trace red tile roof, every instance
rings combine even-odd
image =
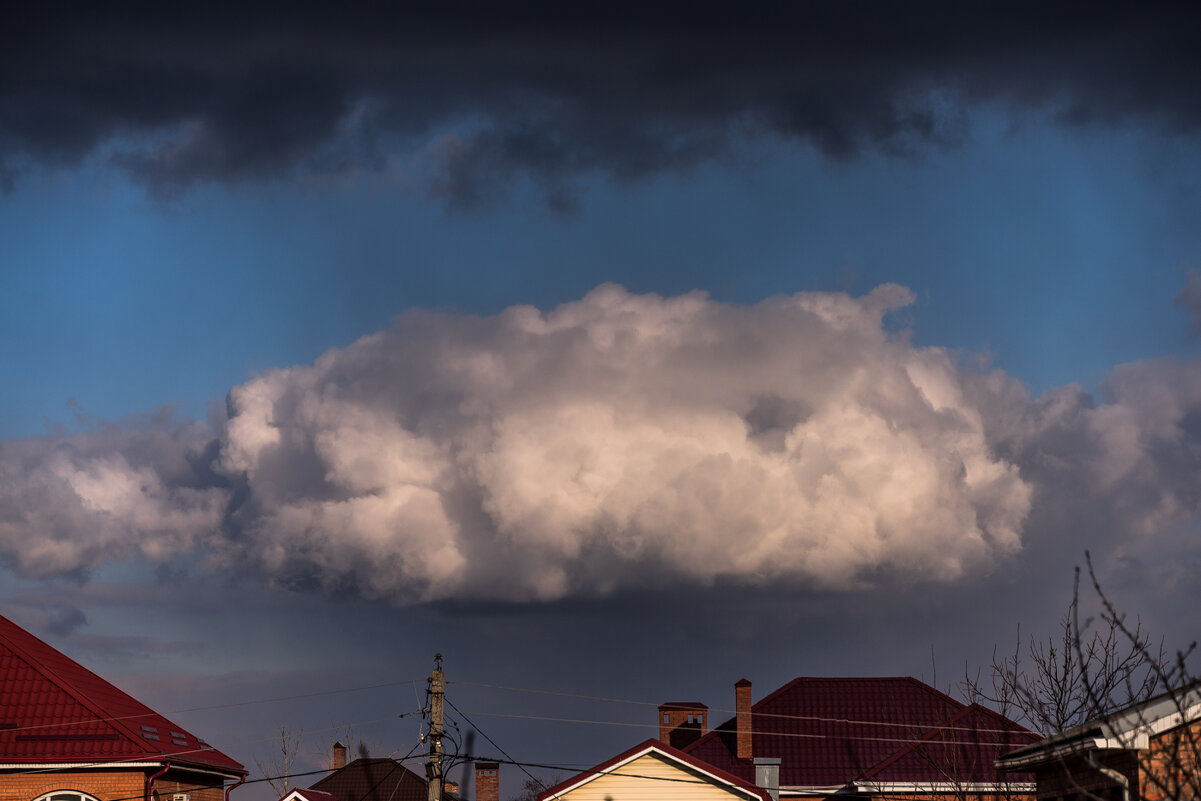
[[[798,678],[752,705],[752,756],[781,758],[780,785],[795,787],[841,787],[861,778],[877,781],[948,782],[947,765],[961,765],[967,776],[958,776],[957,781],[997,781],[993,761],[998,754],[1039,738],[1015,723],[977,706],[969,707],[911,677],[887,678]],[[736,718],[732,718],[683,750],[695,757],[748,781],[755,777],[752,761],[736,758]]]
[[[69,762],[170,761],[173,765],[198,767],[235,776],[244,773],[243,766],[0,615],[0,762],[45,764]]]

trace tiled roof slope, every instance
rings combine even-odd
[[[943,725],[930,729],[920,740],[905,747],[868,771],[863,778],[875,782],[903,782],[944,781],[959,783],[981,783],[998,781],[995,763],[1004,754],[1038,739],[1037,735],[991,710],[973,703]],[[1000,779],[1011,782],[1033,782],[1033,774],[1011,773]]]
[[[207,744],[15,624],[0,615],[0,761],[7,763],[37,763],[135,761],[163,761],[166,757],[175,765],[188,765],[240,776],[243,766]]]
[[[359,758],[333,772],[311,785],[311,789],[328,793],[339,801],[427,801],[427,784],[424,778],[420,777],[395,760],[388,758]]]
[[[752,705],[753,756],[781,758],[780,785],[795,787],[840,787],[870,775],[877,781],[947,782],[944,760],[960,754],[958,750],[983,730],[999,728],[1014,732],[1003,736],[1013,747],[1038,738],[1010,720],[994,721],[978,706],[962,726],[952,723],[970,708],[918,680],[908,677],[872,678],[801,678],[793,681]],[[683,750],[702,760],[749,781],[754,779],[753,762],[736,758],[736,718],[732,718]],[[997,775],[990,762],[976,772],[990,782]],[[929,737],[924,748],[912,749],[913,744]]]

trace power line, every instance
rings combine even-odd
[[[376,719],[350,722],[320,729],[310,730],[310,733],[316,733],[334,731],[344,727],[366,726],[408,717],[423,710],[417,709],[394,716]],[[88,762],[76,762],[80,768],[103,768],[141,758],[141,756],[123,756],[105,760],[95,760]],[[166,761],[183,756],[198,754],[210,753],[209,749],[199,748],[169,753],[145,754],[145,759]],[[9,773],[6,775],[32,775],[54,772],[61,769],[52,767],[42,767],[25,769]],[[275,741],[275,736],[238,741],[243,745]],[[308,774],[290,774],[294,775],[310,775]],[[401,759],[409,759],[408,755]]]
[[[165,713],[159,713],[147,707],[148,712],[121,716],[101,717],[72,721],[68,721],[9,728],[5,731],[17,732],[91,724],[102,722],[108,723],[146,718],[150,716],[163,717],[193,712],[232,708],[292,700],[296,700],[385,688],[407,684],[416,684],[416,680],[408,680],[347,688],[260,699],[254,699],[228,703],[194,707],[169,711]]]
[[[257,699],[223,704],[195,707],[171,711],[165,714],[178,714],[260,704],[341,694],[398,686],[406,684],[416,684],[416,680],[406,680],[408,681],[389,682],[364,686],[323,691],[261,699]]]
[[[942,740],[928,739],[923,736],[931,731],[941,731],[950,727],[931,726],[923,729],[918,725],[909,725],[910,730],[915,732],[915,737],[877,737],[862,735],[841,736],[841,735],[755,730],[750,734],[776,737],[850,741],[881,742],[912,744],[926,743],[937,745],[1004,745],[1007,743],[991,740],[979,740],[975,743],[967,742],[963,740]],[[651,724],[551,717],[510,713],[484,712],[471,713],[482,716],[514,719],[638,728],[658,729],[657,724]],[[1015,735],[1020,732],[999,730],[1007,734]],[[989,730],[969,730],[975,732]]]
[[[445,683],[485,688],[554,696],[609,702],[646,706],[657,706],[661,705],[650,702],[580,694],[548,690],[521,688],[501,685],[460,681],[448,681]]]
[[[590,695],[540,689],[524,688],[492,684],[448,680],[447,684],[452,684],[533,694],[644,706],[659,707],[665,704],[652,702]],[[753,716],[791,720],[805,720],[814,722],[902,728],[912,730],[922,724],[866,720],[796,714],[763,712],[755,711]],[[924,727],[923,731],[933,728],[951,731],[965,731],[975,733],[1017,734],[1022,733],[1012,729],[947,725],[943,726],[932,725]],[[707,711],[735,715],[736,710],[706,707]],[[639,724],[612,724],[634,726]],[[652,728],[658,724],[646,724]],[[971,707],[963,705],[964,710]]]
[[[470,725],[484,737],[491,744],[509,759],[513,759],[476,724],[464,713],[447,697],[446,702]],[[545,790],[548,789],[542,781],[532,775],[529,771],[522,767],[523,772],[532,780]]]

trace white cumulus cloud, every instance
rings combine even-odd
[[[962,372],[944,349],[916,347],[882,325],[887,312],[913,302],[908,289],[888,284],[859,299],[840,293],[801,293],[746,307],[715,302],[700,292],[665,299],[603,284],[582,299],[548,311],[518,306],[489,317],[411,311],[391,328],[324,355],[313,364],[269,371],[229,391],[226,418],[209,424],[169,424],[0,443],[0,555],[30,576],[88,570],[113,555],[138,549],[155,561],[203,548],[215,564],[263,575],[283,585],[357,594],[404,603],[453,598],[544,600],[676,582],[792,582],[825,589],[956,579],[985,570],[1020,550],[1035,488],[1004,449],[998,419],[1027,420],[1030,399]],[[1110,448],[1126,447],[1115,424]]]

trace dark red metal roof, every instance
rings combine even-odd
[[[948,782],[947,765],[959,758],[967,774],[957,781],[996,781],[997,773],[987,754],[997,752],[999,741],[1006,750],[1040,739],[1023,727],[983,708],[967,706],[913,678],[802,678],[793,681],[752,705],[752,756],[781,758],[780,781],[781,786],[842,787],[858,779],[881,781]],[[683,750],[748,781],[754,778],[753,762],[736,758],[736,718],[732,718]],[[984,737],[1000,739],[991,744],[974,742]]]
[[[428,790],[427,781],[413,772],[397,761],[389,758],[360,758],[329,774],[312,785],[310,789],[327,793],[339,801],[426,801]]]
[[[66,762],[163,761],[169,759],[173,765],[198,767],[237,776],[244,772],[243,766],[10,621],[0,615],[0,762],[45,764]]]
[[[943,725],[930,729],[919,740],[905,747],[868,771],[863,779],[877,782],[912,782],[931,781],[934,774],[943,773],[943,780],[958,783],[978,783],[999,781],[995,763],[1004,754],[1039,739],[1037,735],[993,711],[973,703]],[[1012,782],[1034,782],[1033,773],[1011,773],[1001,776],[1000,780]]]

